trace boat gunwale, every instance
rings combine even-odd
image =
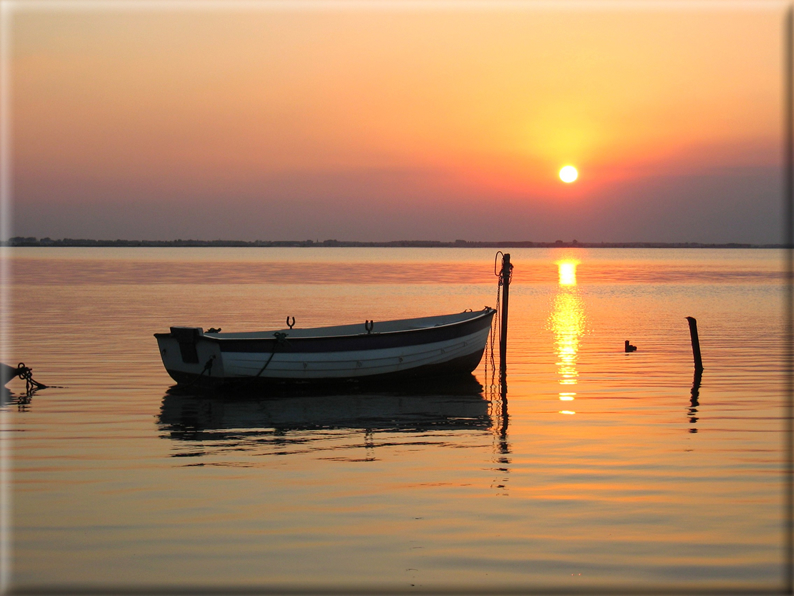
[[[473,317],[433,326],[408,329],[400,329],[388,331],[375,331],[350,334],[320,335],[311,335],[301,336],[289,335],[290,329],[283,329],[272,331],[250,332],[244,332],[264,335],[241,337],[227,337],[233,335],[240,335],[236,333],[218,333],[208,334],[202,331],[201,339],[205,339],[215,342],[238,341],[248,342],[273,341],[276,333],[287,333],[288,341],[317,340],[356,338],[371,335],[386,336],[435,330],[472,322],[487,316],[492,316],[497,310],[487,306],[479,312],[471,311],[426,317],[419,317],[407,319],[396,319],[380,322],[384,323],[396,323],[406,321],[419,320],[466,314],[470,312],[476,312]],[[361,324],[349,324],[336,326],[318,327],[296,330],[297,331],[307,331],[348,327]],[[154,333],[155,338],[167,338],[173,336],[169,333]]]

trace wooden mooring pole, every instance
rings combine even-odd
[[[510,254],[503,254],[502,267],[500,275],[502,286],[501,309],[500,346],[500,374],[502,378],[502,382],[505,383],[507,359],[506,361],[507,344],[508,322],[509,290],[510,280],[513,266],[510,262]]]
[[[690,334],[694,360],[694,367],[697,372],[702,372],[703,368],[700,349],[696,319],[688,316],[686,318],[689,324]]]

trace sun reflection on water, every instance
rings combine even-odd
[[[579,262],[574,260],[557,261],[559,276],[559,286],[577,286],[576,273],[576,268]]]
[[[576,272],[578,261],[566,260],[557,262],[559,274],[559,287],[553,303],[553,309],[549,317],[549,327],[554,335],[554,347],[557,358],[559,381],[564,390],[559,393],[559,400],[564,401],[574,401],[576,393],[572,391],[572,386],[576,385],[578,381],[577,363],[580,339],[585,333],[586,321],[583,302],[577,287]],[[560,413],[571,414],[575,413],[567,410]]]

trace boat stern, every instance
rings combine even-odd
[[[213,385],[221,383],[224,378],[223,362],[220,348],[217,342],[205,335],[203,329],[199,327],[171,327],[169,333],[159,333],[153,334],[157,340],[160,354],[165,368],[169,375],[179,384],[190,384]]]

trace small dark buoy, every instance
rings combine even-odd
[[[637,350],[636,346],[630,344],[629,340],[625,340],[624,348],[626,353],[633,352]]]

